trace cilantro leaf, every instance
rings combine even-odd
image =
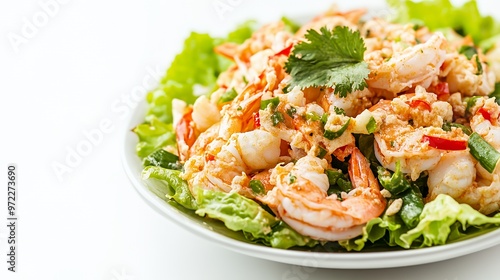
[[[353,32],[347,27],[336,26],[334,30],[329,30],[325,27],[320,28],[320,34],[315,30],[309,29],[305,37],[308,41],[297,44],[285,65],[285,70],[292,76],[291,87],[298,86],[303,89],[309,87],[335,87],[335,93],[344,98],[349,92],[364,89],[367,85],[365,79],[368,78],[369,71],[367,63],[363,59],[364,52],[366,48],[359,32],[360,31]]]

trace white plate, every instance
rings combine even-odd
[[[256,257],[290,264],[314,267],[329,268],[358,269],[380,268],[399,267],[429,263],[454,258],[482,250],[500,244],[500,229],[470,239],[446,245],[420,249],[371,252],[320,252],[277,249],[247,242],[241,234],[230,231],[218,222],[200,217],[192,213],[183,211],[154,194],[150,189],[154,189],[154,185],[148,185],[141,178],[142,164],[135,152],[135,146],[138,140],[135,134],[130,129],[143,122],[146,110],[146,103],[142,102],[135,110],[127,124],[123,137],[123,143],[122,158],[125,170],[135,189],[149,206],[179,226],[190,232],[195,233],[228,249],[243,254]],[[297,14],[303,14],[307,12],[297,8]],[[358,5],[360,1],[353,1],[352,6]],[[382,1],[376,1],[369,4],[371,6]]]
[[[209,219],[205,219],[196,215],[181,211],[156,195],[149,188],[154,186],[146,184],[141,178],[142,164],[135,152],[135,146],[138,141],[137,137],[130,129],[143,122],[146,110],[146,105],[144,101],[136,108],[127,124],[123,138],[122,160],[126,172],[135,189],[149,206],[182,228],[190,232],[195,233],[228,249],[250,256],[291,264],[314,267],[329,268],[360,269],[397,267],[415,265],[434,262],[453,258],[479,251],[500,244],[500,229],[473,238],[447,245],[418,249],[375,252],[321,252],[288,250],[272,248],[246,242],[241,236],[226,229],[217,222],[209,224]]]

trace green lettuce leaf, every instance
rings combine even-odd
[[[167,151],[163,149],[158,149],[144,158],[143,162],[143,166],[158,166],[163,168],[177,170],[181,170],[183,166],[181,162],[179,162],[179,158],[178,156]]]
[[[397,215],[391,216],[383,215],[382,217],[378,217],[369,221],[363,229],[363,233],[360,238],[341,241],[338,241],[340,245],[349,251],[360,251],[369,245],[379,242],[392,247],[397,246],[403,246],[404,244],[400,237],[404,233],[408,230],[402,220]]]
[[[464,35],[470,35],[476,44],[478,44],[491,37],[500,33],[500,23],[496,22],[491,16],[481,16],[475,0],[469,0],[461,6],[454,6],[450,0],[425,0],[421,1],[407,0],[387,0],[388,5],[396,11],[396,15],[393,20],[400,23],[407,23],[411,21],[428,27],[432,30],[437,30],[445,28],[452,28],[458,33]]]
[[[154,116],[165,123],[172,123],[172,100],[176,98],[192,104],[200,94],[211,93],[215,88],[217,78],[221,72],[228,68],[232,62],[218,55],[214,51],[214,47],[223,43],[228,42],[241,43],[251,36],[256,27],[255,21],[247,21],[228,34],[226,38],[214,38],[208,34],[193,32],[190,35],[184,42],[183,50],[175,57],[158,87],[154,90],[148,93],[146,98],[149,105],[146,120]]]
[[[441,245],[472,237],[476,235],[484,233],[500,225],[500,213],[492,217],[487,216],[482,214],[466,204],[460,204],[448,195],[440,194],[432,201],[426,204],[420,216],[420,220],[416,227],[412,229],[408,229],[405,224],[398,215],[390,216],[384,215],[381,217],[370,220],[364,228],[362,236],[358,238],[339,242],[345,249],[358,251],[377,242],[381,242],[389,246],[398,246],[407,249]]]
[[[265,237],[258,240],[259,241],[275,248],[279,248],[286,249],[292,247],[298,246],[302,246],[313,247],[319,242],[308,237],[302,235],[293,229],[288,225],[282,221],[280,221],[274,226],[273,226],[271,234]],[[247,239],[252,240],[248,236]]]
[[[189,188],[187,182],[180,178],[180,171],[168,169],[156,166],[146,166],[142,173],[142,180],[158,179],[152,184],[152,191],[162,198],[172,199],[179,204],[188,209],[194,210],[198,208],[196,200],[191,193]]]
[[[230,42],[239,44],[243,43],[246,39],[250,38],[255,31],[258,27],[257,21],[253,20],[248,20],[237,26],[235,30],[231,31],[226,37],[225,39],[220,39],[223,41],[218,43]]]
[[[211,93],[216,88],[216,81],[219,74],[230,66],[232,62],[214,52],[214,47],[225,42],[241,43],[252,35],[256,25],[255,21],[247,21],[239,26],[225,38],[214,38],[207,34],[192,32],[184,42],[184,48],[173,60],[157,88],[149,92],[146,96],[148,107],[145,118],[146,122],[140,125],[133,130],[139,137],[139,143],[136,148],[139,156],[143,158],[164,145],[176,143],[172,125],[173,118],[172,113],[172,102],[174,98],[182,100],[190,104],[194,103],[198,95]]]
[[[214,40],[210,35],[193,32],[185,41],[183,51],[176,56],[157,89],[152,91],[147,94],[146,98],[149,105],[146,120],[155,117],[165,123],[172,123],[172,101],[174,98],[181,99],[190,104],[194,103],[197,97],[194,90],[195,85],[202,88],[205,87],[207,94],[214,86],[218,75],[221,71],[219,68],[219,62],[216,55],[213,50],[214,46]]]
[[[316,241],[301,235],[268,212],[256,202],[250,199],[244,197],[236,193],[226,193],[218,191],[207,190],[199,188],[197,192],[197,200],[198,208],[195,212],[201,216],[205,216],[222,221],[226,227],[234,231],[243,231],[247,239],[257,242],[261,242],[276,248],[281,248],[285,249],[295,246],[314,246]]]
[[[410,248],[416,240],[422,236],[423,240],[419,247],[423,247],[437,245],[441,245],[454,240],[450,240],[450,233],[455,230],[453,238],[458,238],[470,227],[481,227],[485,228],[497,225],[500,225],[500,214],[490,217],[486,216],[475,210],[467,204],[460,204],[449,196],[441,194],[434,200],[426,204],[421,214],[419,224],[414,228],[399,237],[404,243],[404,248]],[[459,223],[459,228],[455,223]]]
[[[169,145],[175,144],[175,133],[174,135],[172,124],[166,124],[162,122],[155,117],[153,117],[147,122],[136,126],[133,130],[139,138],[139,142],[136,146],[136,151],[139,157],[143,158],[147,156],[159,148]]]
[[[301,27],[299,23],[285,16],[284,15],[281,19],[281,20],[285,25],[285,29],[291,33],[296,33],[300,28]]]

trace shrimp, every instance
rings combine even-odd
[[[217,106],[214,102],[210,102],[206,95],[202,95],[196,99],[193,105],[192,119],[198,131],[203,132],[216,123],[220,121],[221,117],[220,112]]]
[[[500,209],[500,173],[497,171],[490,175],[486,170],[481,171],[482,167],[474,160],[468,151],[455,151],[448,152],[442,157],[437,166],[428,172],[429,176],[428,180],[429,194],[426,198],[427,201],[431,201],[436,198],[438,194],[446,194],[452,197],[457,201],[461,203],[465,203],[484,214],[488,215]],[[482,176],[484,173],[488,174],[487,179]]]
[[[367,81],[369,87],[376,89],[384,90],[396,94],[419,85],[428,88],[433,81],[437,79],[441,66],[445,60],[446,50],[446,40],[441,33],[435,33],[427,42],[406,48],[402,51],[393,53],[390,59],[379,64],[379,61],[368,61],[371,72]]]
[[[468,204],[479,211],[485,214],[490,214],[500,209],[500,170],[496,169],[491,173],[485,170],[471,155],[468,150],[462,151],[449,151],[444,154],[436,166],[428,171],[429,175],[428,184],[429,190],[428,201],[435,199],[437,195],[444,193],[449,195],[459,202]],[[500,114],[500,106],[496,104],[494,98],[485,98],[478,99],[473,107],[473,114],[470,124],[472,130],[480,135],[496,150],[500,150],[500,128],[498,125],[498,118]]]
[[[495,98],[488,98],[484,97],[477,100],[475,105],[473,109],[475,112],[470,121],[470,125],[472,130],[480,135],[491,145],[497,150],[500,150],[500,128],[498,119],[500,115],[500,106],[495,102]]]
[[[444,154],[436,166],[428,171],[428,181],[429,193],[425,200],[432,201],[440,194],[447,194],[456,199],[461,198],[473,184],[475,180],[476,174],[475,164],[473,158],[467,150],[461,151],[450,151]]]
[[[368,88],[352,92],[345,97],[341,97],[337,94],[334,94],[333,89],[329,88],[324,90],[319,98],[318,103],[322,106],[325,111],[330,112],[335,112],[335,109],[339,108],[343,110],[347,116],[354,117],[358,115],[364,110],[371,107],[373,105],[371,101],[374,95]]]
[[[477,65],[475,57],[468,59],[464,56],[457,53],[446,60],[445,64],[446,66],[443,70],[446,74],[446,80],[449,84],[450,92],[460,92],[462,95],[467,96],[479,95],[484,96],[494,91],[495,83],[495,74],[486,63],[481,63],[481,65]],[[483,68],[480,75],[479,67]]]
[[[269,169],[275,166],[279,162],[281,139],[264,130],[253,130],[246,132],[232,134],[228,141],[217,138],[209,143],[203,153],[193,156],[187,160],[184,166],[184,172],[180,175],[183,179],[187,180],[191,189],[195,186],[210,189],[220,190],[225,192],[240,191],[246,187],[245,185],[248,181],[248,176],[256,171]]]
[[[385,210],[386,202],[380,192],[380,187],[370,168],[366,159],[357,148],[354,148],[349,164],[349,173],[354,189],[348,193],[343,193],[341,202],[336,195],[326,195],[329,185],[328,178],[323,171],[327,168],[326,160],[308,155],[298,160],[295,165],[291,163],[283,167],[276,167],[276,187],[268,193],[269,205],[280,218],[300,233],[318,240],[334,241],[350,239],[361,234],[363,226],[371,219],[377,217]]]
[[[427,93],[422,87],[417,86],[415,95],[404,95],[389,101],[384,100],[380,102],[371,109],[372,113],[376,117],[379,130],[374,134],[375,142],[375,154],[380,163],[386,168],[394,171],[396,162],[400,161],[402,173],[410,173],[413,180],[417,179],[421,172],[431,169],[438,163],[441,155],[441,151],[437,149],[430,147],[428,143],[422,141],[424,135],[440,135],[447,134],[440,128],[445,121],[451,121],[453,113],[451,105],[445,102],[437,101],[437,96],[433,93]],[[464,135],[454,135],[453,136],[461,137]]]

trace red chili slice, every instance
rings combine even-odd
[[[447,82],[440,82],[435,86],[430,88],[429,91],[433,92],[437,95],[438,99],[439,100],[443,101],[447,100],[450,96],[449,86]]]
[[[206,154],[205,155],[205,161],[207,162],[215,160],[215,156],[212,154],[208,153]]]
[[[491,115],[484,107],[480,107],[482,108],[478,109],[477,113],[482,115],[484,119],[489,121],[491,122],[492,120]]]
[[[422,138],[422,142],[428,142],[430,146],[437,149],[446,150],[465,150],[467,147],[467,141],[463,140],[453,140],[434,136],[424,135]]]
[[[425,101],[419,100],[412,100],[407,103],[413,108],[422,109],[424,110],[431,111],[431,107],[430,104]]]
[[[293,44],[290,44],[290,45],[277,53],[276,54],[277,56],[282,55],[289,56],[290,53],[293,46]]]
[[[260,116],[258,112],[254,112],[253,115],[254,122],[255,126],[255,128],[259,128],[260,126]]]

